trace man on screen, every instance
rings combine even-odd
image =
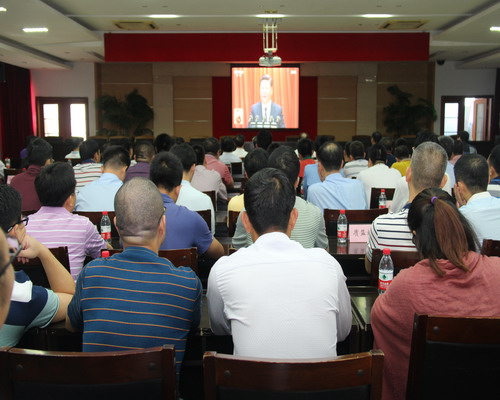
[[[261,77],[260,84],[260,102],[252,105],[250,114],[248,128],[260,128],[264,127],[277,128],[286,128],[284,120],[281,106],[273,102],[272,103],[273,85],[273,81],[270,75],[265,74]]]

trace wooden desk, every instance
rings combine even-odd
[[[351,297],[351,302],[353,317],[359,325],[360,335],[359,352],[370,351],[373,347],[373,333],[371,325],[371,311],[374,303],[378,296],[378,292],[376,287],[366,286],[362,286],[358,287],[350,287],[349,290]]]
[[[366,247],[366,243],[351,242],[348,240],[346,244],[339,244],[336,237],[329,237],[329,252],[341,265],[345,275],[347,278],[347,286],[358,286],[369,285],[371,277],[365,270],[364,260]]]

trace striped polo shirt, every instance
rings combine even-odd
[[[178,372],[184,356],[187,337],[190,329],[198,326],[201,316],[201,302],[202,288],[200,280],[189,267],[174,267],[172,263],[166,259],[158,257],[156,253],[143,247],[127,247],[124,251],[107,258],[96,259],[85,266],[77,281],[75,294],[68,308],[68,313],[72,326],[77,330],[83,330],[83,351],[108,351],[146,348],[168,344],[175,345],[177,368]]]
[[[77,192],[83,187],[95,180],[99,178],[102,174],[102,164],[93,162],[85,162],[77,164],[73,167],[77,184],[76,187]]]

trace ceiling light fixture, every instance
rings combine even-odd
[[[490,31],[500,32],[500,26],[492,26],[491,28],[490,26]]]
[[[390,18],[395,16],[391,14],[365,14],[360,16],[367,18]]]
[[[26,33],[33,33],[48,32],[48,28],[44,27],[38,27],[34,28],[23,28],[23,31]]]
[[[273,55],[277,52],[278,46],[278,22],[281,18],[281,14],[270,13],[266,14],[262,14],[260,18],[264,18],[263,25],[263,49],[265,54],[259,59],[259,65],[265,67],[280,66],[282,61],[280,57],[276,55]]]
[[[8,10],[4,7],[1,7],[0,5],[0,12],[5,12]]]
[[[256,17],[259,18],[266,19],[271,17],[274,18],[278,18],[280,19],[285,17],[285,15],[284,14],[270,13],[266,13],[264,14],[257,14]]]
[[[155,14],[153,15],[149,15],[149,18],[154,18],[158,19],[162,18],[169,19],[175,18],[179,18],[179,15],[171,14]]]

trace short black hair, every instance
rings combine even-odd
[[[257,134],[256,139],[256,143],[259,148],[267,149],[271,144],[273,140],[272,133],[266,130],[262,130]]]
[[[240,134],[239,134],[235,136],[234,140],[237,147],[243,147],[244,145],[245,140],[244,135]]]
[[[155,149],[152,143],[148,141],[142,140],[136,143],[134,147],[134,152],[136,159],[148,159],[148,160],[153,158],[155,154]]]
[[[72,151],[78,148],[81,143],[83,142],[83,138],[79,137],[70,137],[66,139],[64,143],[67,146],[68,150],[68,151]]]
[[[468,143],[469,139],[469,133],[466,131],[460,131],[459,133],[458,131],[458,136],[462,142],[467,143]]]
[[[281,144],[276,142],[272,143],[271,143],[267,149],[268,154],[271,155],[275,150],[281,146]]]
[[[197,163],[197,156],[193,147],[187,143],[178,144],[173,146],[170,151],[173,154],[180,160],[184,171],[187,172],[191,169],[192,165]]]
[[[342,164],[343,158],[343,151],[340,145],[334,142],[327,142],[322,146],[317,153],[317,156],[323,167],[327,172],[335,170],[340,170]]]
[[[417,135],[414,142],[414,146],[412,147],[416,148],[422,143],[426,142],[430,142],[439,143],[438,140],[438,136],[434,133],[428,130],[421,130]]]
[[[454,141],[451,137],[447,136],[439,136],[438,141],[445,151],[447,155],[447,156],[449,160],[452,156],[454,145]]]
[[[36,138],[30,142],[27,149],[28,153],[28,161],[29,165],[44,166],[47,160],[52,159],[52,146],[45,140],[40,138]]]
[[[162,133],[155,138],[154,143],[155,148],[157,153],[158,153],[162,151],[169,151],[172,146],[173,142],[173,140],[170,135],[166,133]]]
[[[217,154],[220,149],[220,145],[217,139],[213,137],[208,137],[210,138],[206,138],[203,142],[203,146],[206,154]]]
[[[21,196],[17,190],[10,186],[6,184],[0,184],[0,225],[3,231],[7,231],[11,226],[18,222],[21,215],[22,209],[22,201]]]
[[[500,174],[500,145],[496,145],[492,150],[488,158],[488,163],[493,167],[496,172]]]
[[[104,167],[119,168],[124,166],[129,167],[130,165],[130,155],[126,148],[121,145],[111,145],[106,148],[103,153],[102,158],[102,163]]]
[[[79,150],[81,160],[85,160],[92,159],[97,152],[99,152],[99,146],[98,142],[92,139],[88,139],[81,143]]]
[[[314,147],[317,153],[323,144],[333,140],[331,135],[318,135],[315,140]]]
[[[297,146],[297,150],[299,154],[303,157],[311,157],[313,153],[313,147],[314,143],[309,139],[307,138],[303,138],[298,141]]]
[[[258,235],[275,231],[282,232],[286,232],[290,218],[290,214],[294,206],[296,198],[295,192],[290,184],[288,179],[283,172],[273,168],[265,168],[252,176],[246,183],[244,193],[244,204],[246,212],[253,227]]]
[[[454,140],[453,143],[453,154],[458,155],[462,155],[464,152],[464,144],[462,141]]]
[[[196,155],[196,165],[202,165],[204,164],[205,156],[205,151],[203,146],[194,144],[196,145],[194,145],[192,146],[194,151]]]
[[[122,138],[118,139],[114,139],[112,142],[113,145],[118,145],[124,147],[128,152],[129,150],[129,153],[132,148],[132,142],[130,138]]]
[[[160,152],[153,160],[150,169],[150,180],[158,187],[163,187],[169,192],[181,184],[182,180],[183,170],[182,164],[178,157],[170,152]]]
[[[408,147],[408,144],[405,138],[399,138],[397,139],[396,139],[395,143],[395,147],[401,146],[403,145]]]
[[[275,168],[283,172],[287,177],[291,185],[295,189],[295,184],[299,175],[300,169],[300,163],[299,159],[292,148],[288,146],[282,146],[277,149],[269,156],[268,165],[271,168]]]
[[[486,191],[489,180],[489,170],[487,161],[482,155],[476,154],[465,154],[456,161],[454,169],[455,178],[457,182],[463,182],[465,185],[473,194]]]
[[[387,149],[385,150],[392,153],[394,149],[394,141],[392,137],[386,136],[381,139],[380,144],[381,144]]]
[[[35,188],[42,206],[58,207],[62,207],[69,196],[75,192],[76,182],[74,171],[71,165],[65,162],[57,162],[42,168],[40,173],[35,179]]]
[[[229,137],[223,137],[221,140],[221,147],[223,152],[225,152],[229,153],[234,151],[235,149],[236,151],[236,144],[233,138]]]
[[[372,162],[374,164],[379,161],[383,161],[385,164],[387,157],[387,152],[384,146],[380,144],[375,144],[370,147],[368,157]]]
[[[174,143],[176,144],[180,144],[185,143],[185,141],[183,137],[174,137]]]
[[[351,141],[347,141],[346,143],[345,141],[344,148],[344,153],[348,158],[351,154],[350,149],[350,144],[352,143]]]
[[[246,173],[249,178],[262,169],[268,167],[268,160],[269,156],[267,151],[260,148],[256,148],[247,154],[244,159],[244,168]]]
[[[395,148],[395,152],[394,154],[396,158],[401,159],[406,159],[410,156],[408,147],[405,145],[400,145]]]
[[[365,149],[364,144],[360,141],[355,140],[357,141],[352,141],[349,146],[349,152],[351,156],[355,159],[359,159],[364,158],[365,153]]]
[[[371,134],[371,137],[375,143],[376,144],[377,144],[381,141],[382,137],[382,134],[380,132],[376,131]]]

